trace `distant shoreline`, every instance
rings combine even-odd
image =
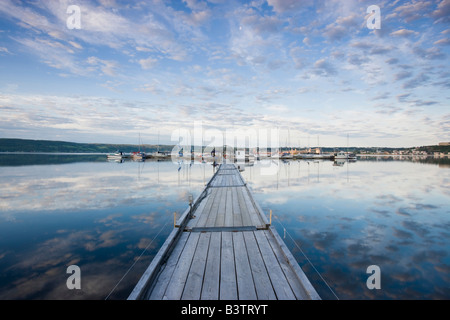
[[[15,155],[15,154],[22,155],[106,155],[109,153],[78,153],[58,152],[23,152],[17,151],[15,152],[0,152],[0,155],[4,155],[8,154]]]

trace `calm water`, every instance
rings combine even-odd
[[[187,206],[189,193],[197,196],[213,173],[212,164],[175,164],[171,162],[136,162],[110,163],[102,156],[34,156],[0,155],[0,299],[105,299],[125,299],[173,227],[173,212],[182,213]],[[256,163],[242,173],[252,189],[255,197],[265,212],[273,211],[273,223],[323,299],[336,298],[320,277],[321,276],[339,299],[450,299],[450,167],[447,159],[418,162],[369,158],[337,166],[329,161],[317,162],[295,161],[278,163],[276,174],[266,176],[261,168],[267,167],[267,162]],[[66,268],[74,263],[81,268],[81,290],[68,290]],[[371,265],[379,265],[381,272],[381,290],[368,290],[366,268]]]

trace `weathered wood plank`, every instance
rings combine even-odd
[[[285,275],[292,290],[296,297],[296,299],[300,300],[309,299],[308,294],[305,289],[302,285],[298,277],[294,271],[289,261],[281,249],[280,245],[270,231],[266,230],[265,229],[264,234],[268,240],[269,243]]]
[[[220,198],[221,189],[220,188],[217,188],[213,189],[214,194],[214,198],[208,212],[207,211],[201,222],[203,223],[199,222],[198,226],[206,226],[211,225],[211,220],[215,222],[215,215],[217,214],[219,198]]]
[[[198,207],[193,209],[193,215],[196,217],[194,218],[189,220],[187,227],[190,228],[196,226],[199,220],[199,217],[207,210],[207,206],[211,199],[211,191],[209,191],[213,189],[208,189],[210,190],[205,190],[207,191],[207,195],[206,196],[201,202],[198,206]]]
[[[247,251],[242,233],[233,233],[233,243],[235,259],[236,267],[236,276],[237,280],[238,296],[239,300],[256,300],[257,298],[255,287],[251,270]]]
[[[243,196],[243,194],[245,191],[245,187],[241,188],[238,188],[237,191],[238,201],[242,218],[242,224],[245,225],[252,225],[252,221],[248,210],[247,205]]]
[[[238,200],[237,191],[238,188],[236,187],[234,188],[232,188],[232,199],[233,221],[233,225],[236,226],[241,226],[243,225],[241,211],[240,213],[240,208]]]
[[[205,274],[205,270],[209,246],[211,235],[211,233],[200,233],[200,237],[197,246],[189,271],[188,276],[186,281],[181,299],[184,300],[199,300],[201,296],[201,291],[203,283],[203,279]]]
[[[168,285],[163,298],[165,300],[179,300],[181,299],[184,288],[189,272],[190,268],[194,255],[200,235],[200,233],[192,233],[189,238],[176,266]]]
[[[234,234],[230,232],[222,232],[221,252],[220,277],[220,294],[219,298],[222,300],[238,300],[237,289],[237,284],[235,262],[234,250],[232,234]]]
[[[149,292],[146,298],[150,300],[159,300],[163,299],[166,288],[178,262],[180,256],[186,244],[190,234],[188,233],[182,233],[178,242],[165,264],[164,268],[158,277],[153,290]]]
[[[216,195],[215,200],[212,206],[205,224],[205,226],[210,227],[215,225],[215,223],[220,206],[221,201],[223,192],[223,188],[218,188],[216,192]]]
[[[232,189],[234,188],[226,188],[227,190],[226,194],[225,213],[224,226],[234,226],[233,219],[233,206]]]
[[[263,231],[262,230],[254,232],[256,238],[265,264],[273,287],[278,299],[281,300],[295,300],[295,296],[291,289],[282,269],[281,268],[275,255]]]
[[[273,288],[265,265],[255,238],[254,232],[243,232],[244,237],[246,245],[255,287],[258,299],[263,300],[272,300],[276,299],[276,295]]]
[[[221,226],[225,226],[225,222],[226,204],[227,188],[223,187],[222,189],[221,187],[221,196],[219,200],[219,206],[217,212],[216,219],[214,223],[214,226],[218,227]]]
[[[319,300],[321,299],[317,292],[308,279],[303,271],[300,267],[292,254],[289,250],[284,242],[281,238],[278,233],[272,225],[266,232],[266,234],[270,234],[275,240],[275,241],[283,253],[284,256],[301,283],[301,284],[308,296],[308,299],[315,300]]]
[[[263,225],[263,223],[260,217],[260,215],[249,196],[247,188],[243,188],[242,192],[244,200],[246,204],[248,210],[252,225],[259,226]]]
[[[203,283],[201,295],[201,300],[219,300],[220,275],[221,246],[222,233],[212,233],[211,236],[208,253]]]
[[[208,203],[206,205],[203,211],[198,213],[199,214],[195,213],[197,217],[196,218],[196,224],[191,226],[194,227],[200,226],[202,227],[206,225],[206,222],[211,211],[211,209],[217,195],[218,189],[212,188],[209,189],[210,194],[208,199]]]

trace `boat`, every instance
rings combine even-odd
[[[153,158],[160,159],[167,158],[168,156],[165,152],[157,151],[152,153],[151,152],[150,157]]]
[[[142,141],[141,142],[140,132],[139,134],[139,139],[138,143],[139,147],[139,150],[131,153],[131,158],[134,160],[145,160],[147,156],[145,152],[141,151],[141,147]]]
[[[107,159],[110,160],[120,160],[124,158],[128,158],[130,156],[119,150],[114,153],[110,154],[107,155]]]
[[[355,161],[357,160],[357,158],[355,154],[341,151],[340,151],[336,153],[335,152],[334,159],[343,159]]]
[[[293,159],[293,155],[289,152],[283,152],[280,157],[280,159]]]
[[[131,155],[131,158],[134,160],[142,160],[146,158],[146,154],[144,152],[138,151],[137,152],[133,152]]]
[[[355,154],[351,153],[349,153],[348,156],[348,160],[351,161],[355,161],[357,160],[357,156]]]
[[[159,132],[158,133],[158,144],[157,151],[150,154],[150,156],[151,158],[162,159],[166,158],[170,156],[170,153],[168,153],[160,151]],[[181,154],[183,154],[182,151]],[[181,147],[181,149],[180,152],[182,149]]]
[[[347,152],[339,151],[338,152],[334,154],[334,159],[345,159],[353,162],[357,160],[356,154],[348,152],[348,146],[349,136],[347,133]]]

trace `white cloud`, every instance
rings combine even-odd
[[[142,69],[146,70],[151,69],[157,64],[158,60],[154,58],[150,57],[146,59],[143,59],[139,60],[139,64],[141,65]]]
[[[267,0],[268,5],[274,8],[273,9],[273,10],[279,13],[291,12],[294,11],[307,7],[311,6],[315,3],[314,2],[313,0],[304,0],[300,1],[296,0]]]
[[[418,35],[418,33],[412,30],[405,29],[401,29],[391,33],[392,36],[407,37],[414,35]]]
[[[103,74],[113,77],[116,75],[118,64],[116,61],[107,60],[103,60],[97,57],[92,56],[88,58],[86,62],[90,65],[96,69],[100,69]]]
[[[7,48],[5,47],[0,47],[0,54],[3,54],[1,53],[6,54],[11,54]]]

